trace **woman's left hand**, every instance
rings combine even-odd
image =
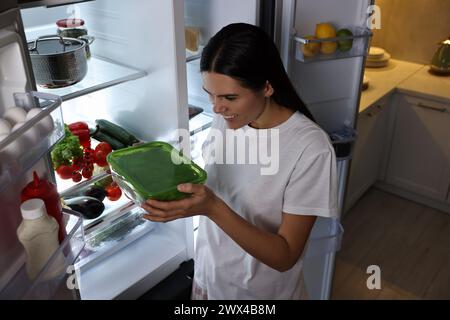
[[[208,216],[210,212],[214,209],[218,199],[216,195],[207,187],[201,184],[192,184],[188,183],[178,185],[178,190],[185,193],[189,193],[192,195],[187,198],[175,201],[160,201],[149,199],[141,206],[149,213],[142,216],[150,221],[159,222],[166,222],[181,218],[193,216],[198,214]]]

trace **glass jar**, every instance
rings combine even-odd
[[[90,58],[91,55],[89,45],[89,41],[83,36],[87,36],[88,32],[86,27],[84,26],[85,22],[83,19],[69,18],[71,19],[61,19],[56,22],[57,28],[57,34],[63,37],[74,38],[79,38],[82,40],[87,42],[86,46],[86,50],[87,58]]]
[[[87,30],[85,26],[83,25],[85,24],[84,20],[80,19],[61,19],[56,22],[57,27],[58,27],[57,31],[58,35],[65,37],[73,38],[77,38],[81,36],[87,35]]]

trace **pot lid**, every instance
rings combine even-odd
[[[81,40],[71,38],[61,37],[56,35],[54,36],[48,36],[40,37],[34,41],[27,43],[29,51],[31,55],[51,55],[72,52],[70,51],[75,51],[85,46],[85,42]]]

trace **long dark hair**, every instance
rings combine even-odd
[[[312,115],[295,90],[285,70],[277,48],[272,40],[263,30],[256,26],[243,23],[234,23],[223,28],[209,40],[203,51],[200,64],[200,72],[213,72],[229,76],[239,81],[242,86],[255,91],[259,91],[263,89],[267,81],[270,83],[274,90],[272,97],[277,104],[302,113],[313,121],[315,121]]]

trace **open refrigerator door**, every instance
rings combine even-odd
[[[51,7],[44,1],[28,1],[21,11],[13,1],[14,13],[2,14],[1,25],[11,16],[10,25],[21,27],[16,36],[19,42],[11,49],[1,49],[2,96],[10,100],[2,101],[2,108],[19,104],[15,92],[31,94],[44,111],[0,145],[2,149],[22,133],[33,129],[46,115],[53,118],[54,134],[48,136],[37,154],[33,153],[26,167],[20,170],[21,176],[12,171],[12,165],[6,168],[2,181],[9,187],[1,192],[6,201],[1,208],[7,218],[2,225],[2,260],[1,297],[8,298],[48,299],[61,297],[53,284],[52,294],[46,294],[42,286],[21,281],[25,260],[24,251],[17,239],[16,230],[20,220],[20,191],[30,179],[33,170],[57,184],[59,194],[65,202],[81,195],[96,183],[111,177],[107,170],[98,170],[92,176],[82,177],[82,181],[73,179],[64,180],[55,172],[50,155],[67,134],[63,125],[81,121],[94,128],[98,119],[105,119],[126,129],[142,142],[157,140],[165,141],[177,147],[179,128],[188,130],[188,110],[185,69],[183,1],[135,0],[126,3],[116,0],[99,0]],[[75,249],[70,252],[63,243],[59,252],[67,253],[65,278],[58,278],[60,285],[75,295],[63,297],[87,299],[136,299],[177,269],[180,264],[193,257],[193,236],[192,219],[185,219],[158,226],[142,218],[144,210],[123,195],[120,199],[105,199],[103,213],[91,220],[80,214],[68,225],[69,247]],[[78,82],[57,86],[36,85],[34,76],[39,71],[32,62],[30,46],[41,36],[52,35],[57,43],[60,35],[56,20],[84,18],[90,38],[87,59],[87,73]],[[26,63],[13,61],[8,64],[4,57],[22,57]],[[50,265],[43,268],[40,278],[48,278],[48,271],[55,269]],[[64,209],[64,216],[77,214],[72,210]],[[61,259],[57,257],[48,262],[56,261],[60,267]],[[9,89],[11,83],[4,79],[13,79],[14,88]],[[12,72],[12,67],[24,73]],[[10,32],[11,27],[5,26],[6,32]],[[101,141],[92,141],[93,147]]]
[[[25,251],[18,239],[16,232],[22,219],[20,211],[21,193],[23,188],[31,179],[32,172],[36,170],[41,178],[53,180],[47,157],[48,151],[64,137],[60,98],[54,95],[36,92],[36,88],[30,60],[27,50],[20,12],[15,1],[2,1],[0,8],[0,112],[2,119],[3,129],[0,145],[0,185],[2,222],[0,229],[1,240],[0,253],[0,298],[5,299],[29,299],[76,298],[78,292],[66,290],[67,267],[73,264],[84,246],[83,229],[81,218],[76,212],[68,211],[63,212],[67,236],[50,258],[36,277],[30,278],[26,271],[26,256]]]
[[[277,22],[277,27],[280,31],[280,45],[282,57],[292,82],[318,123],[328,134],[336,152],[338,175],[338,200],[339,216],[342,211],[348,173],[354,143],[356,139],[355,129],[365,62],[372,33],[368,27],[373,1],[348,0],[337,3],[332,0],[284,0],[281,8],[283,19]],[[313,299],[330,299],[334,268],[335,254],[339,249],[344,229],[339,220],[318,218],[311,234],[304,264],[304,275],[309,296]]]

